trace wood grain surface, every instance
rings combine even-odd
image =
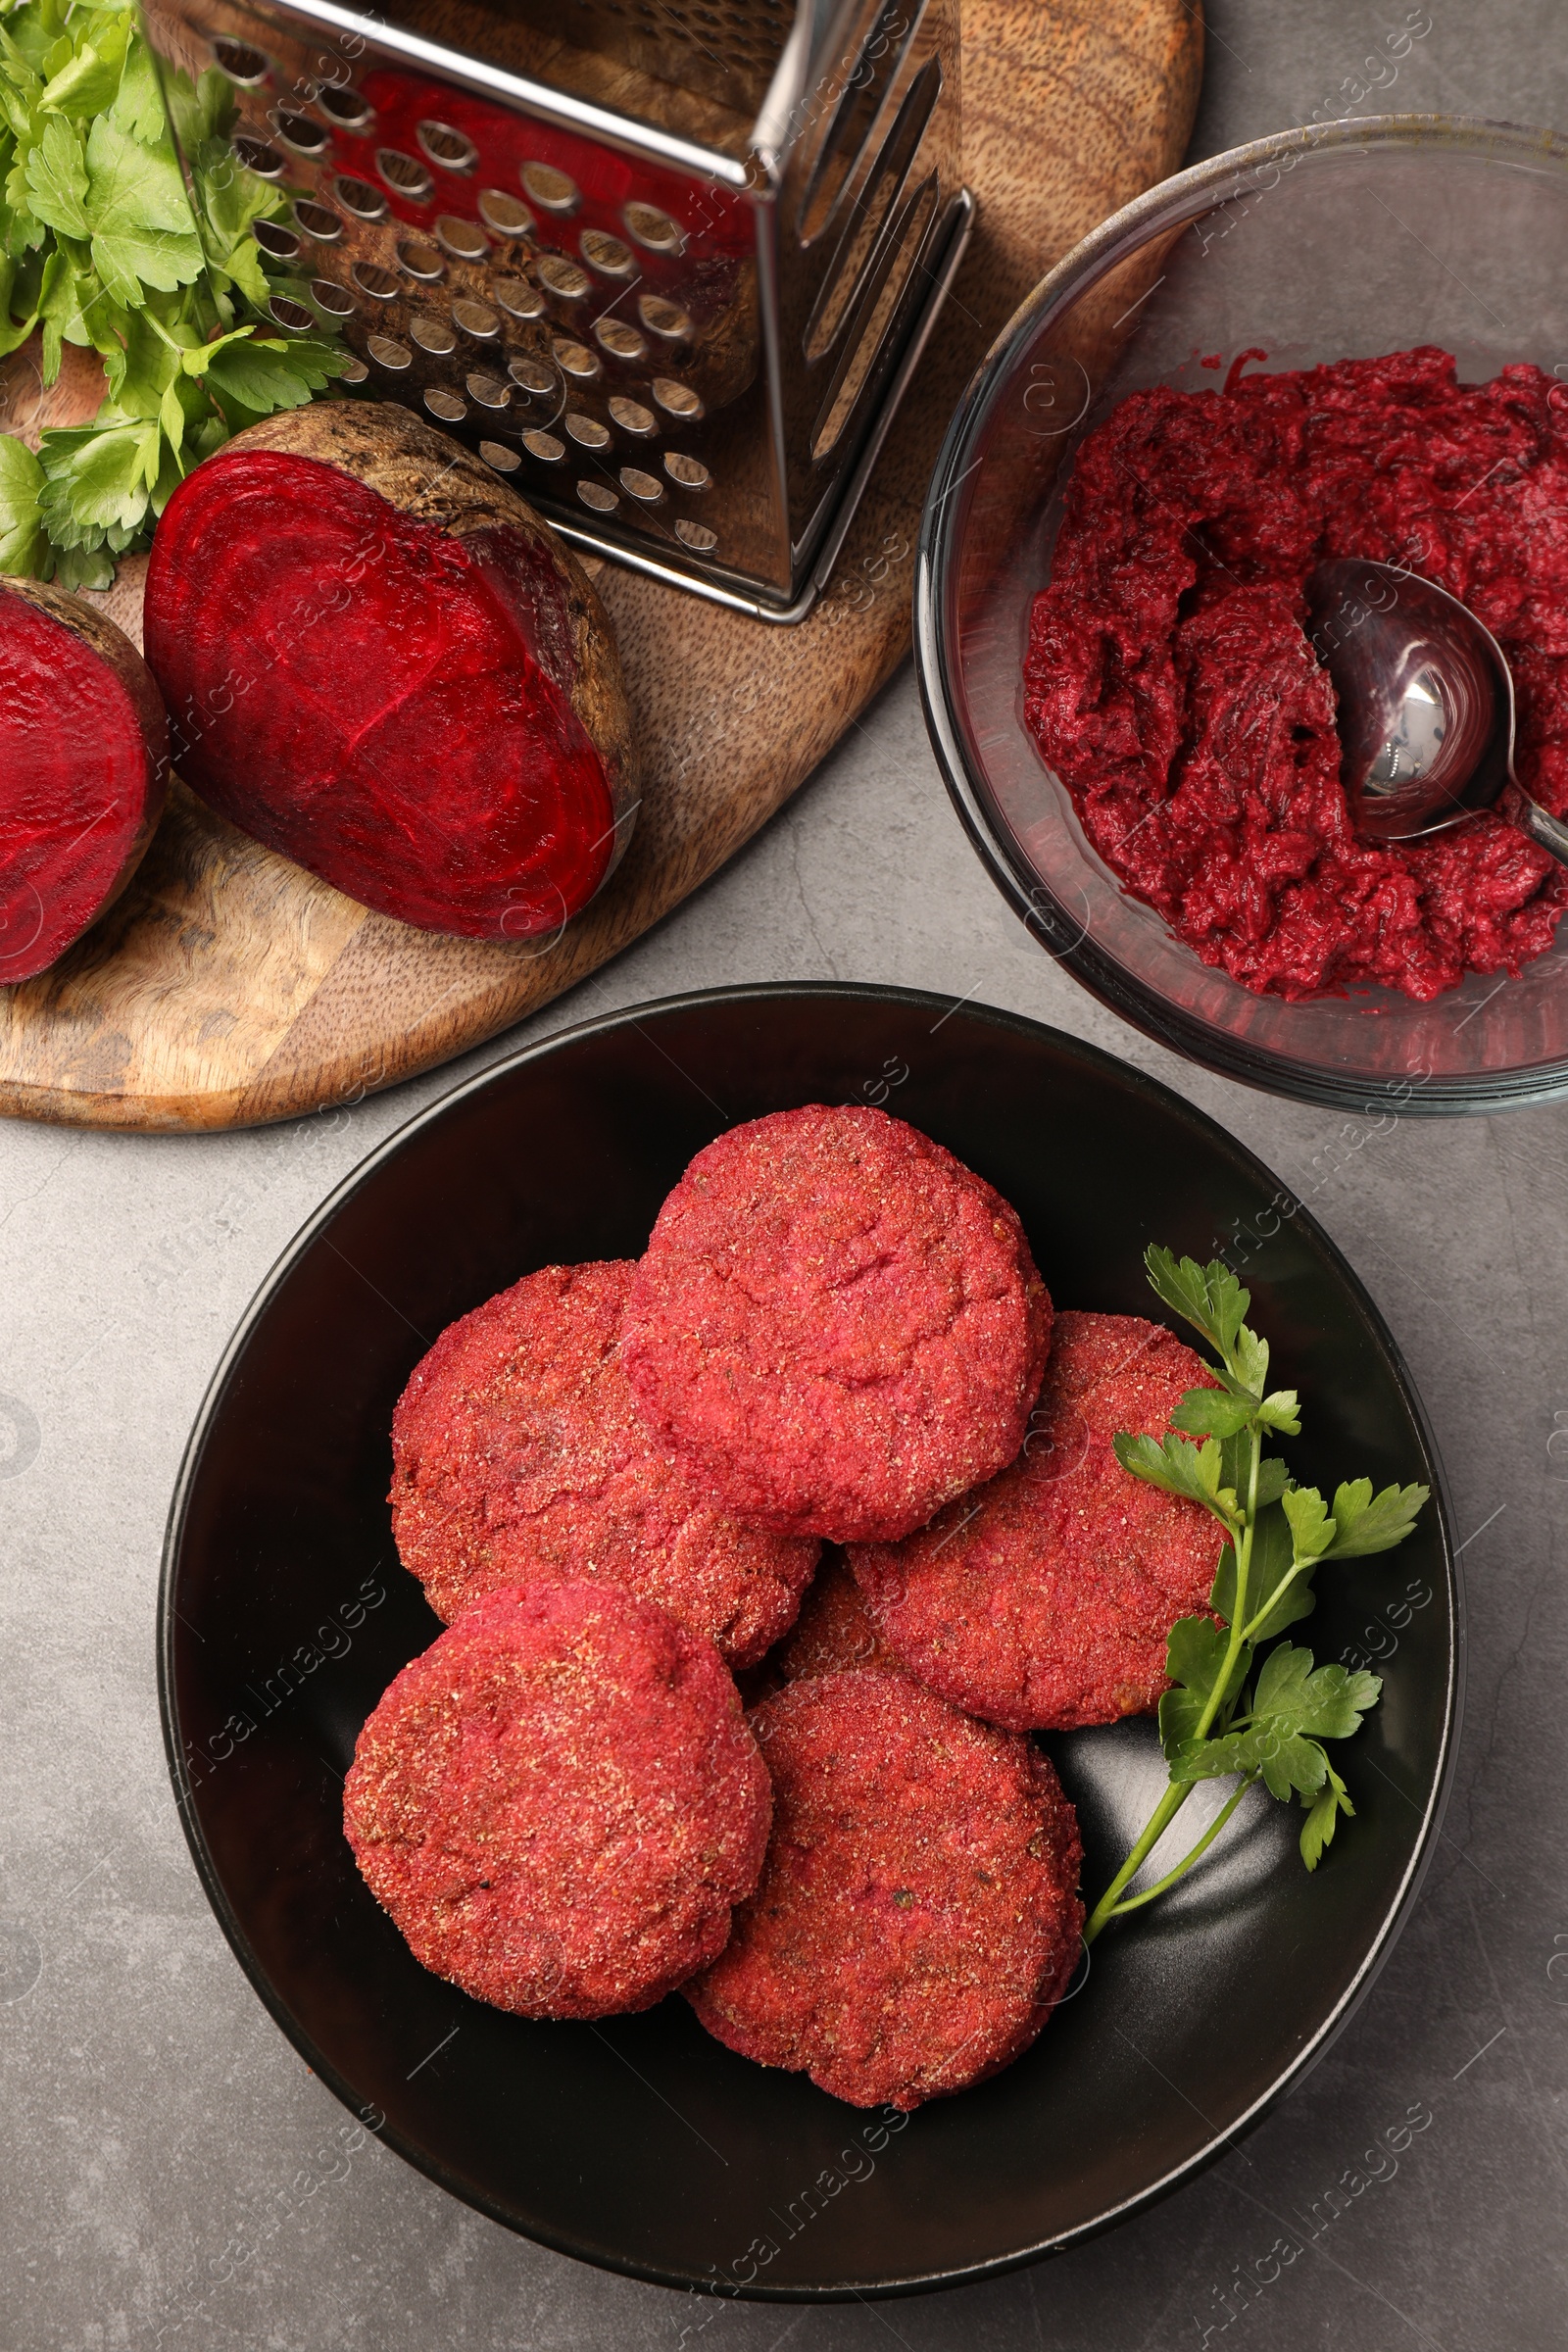
[[[908,650],[913,549],[924,492],[947,420],[986,346],[1054,260],[1102,218],[1179,166],[1196,106],[1201,60],[1201,21],[1194,0],[963,0],[964,175],[980,204],[974,240],[853,528],[827,599],[795,629],[756,622],[606,564],[595,575],[617,631],[643,759],[644,800],[629,854],[603,894],[554,941],[501,945],[436,937],[369,912],[237,832],[177,786],[153,847],[126,894],[48,974],[0,992],[0,1112],[29,1118],[128,1129],[191,1131],[279,1120],[363,1096],[458,1055],[537,1009],[636,939],[723,864],[799,788]],[[138,643],[143,560],[133,560],[102,601]],[[28,422],[17,401],[7,422]]]

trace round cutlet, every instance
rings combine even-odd
[[[393,1529],[400,1555],[424,1584],[432,1607],[449,1623],[484,1592],[536,1579],[604,1578],[657,1602],[694,1631],[710,1636],[734,1667],[752,1663],[789,1628],[815,1563],[817,1543],[740,1524],[696,1492],[666,1447],[653,1441],[638,1412],[620,1360],[619,1340],[633,1264],[612,1261],[549,1267],[530,1275],[450,1326],[416,1367],[393,1415]]]
[[[1223,1532],[1201,1506],[1135,1480],[1115,1459],[1111,1440],[1120,1431],[1161,1437],[1184,1391],[1216,1385],[1200,1359],[1165,1328],[1136,1317],[1066,1311],[1057,1314],[1044,1386],[1022,1451],[1010,1467],[900,1544],[853,1546],[850,1560],[881,1636],[907,1670],[958,1707],[1013,1729],[1090,1726],[1152,1709],[1165,1690],[1166,1638],[1176,1618],[1203,1609],[1223,1544]]]
[[[849,1540],[892,1540],[922,1524],[944,1502],[1002,1468],[1020,1446],[1050,1342],[1051,1307],[1016,1214],[990,1186],[916,1129],[870,1107],[810,1105],[736,1126],[699,1152],[662,1208],[628,1302],[623,1348],[626,1368],[648,1425],[714,1500],[740,1518],[786,1532]]]
[[[1082,1853],[1075,1817],[1050,1762],[1025,1739],[968,1719],[898,1672],[863,1669],[798,1681],[760,1705],[751,1717],[774,1786],[774,1829],[757,1891],[736,1910],[733,1936],[716,1963],[683,1989],[705,2027],[729,2047],[763,2064],[808,2073],[821,2088],[855,2105],[913,2108],[928,2098],[957,2091],[1001,2069],[1031,2042],[1065,1990],[1079,1957],[1083,1909],[1077,1891]]]
[[[344,1791],[344,1828],[362,1873],[422,1965],[481,2000],[534,2018],[591,2018],[649,2007],[723,1949],[734,1905],[758,1880],[770,1819],[769,1780],[729,1675],[710,1642],[687,1632],[657,1607],[610,1585],[577,1583],[488,1593],[396,1678],[363,1728]]]

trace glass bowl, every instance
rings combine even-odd
[[[1461,381],[1484,381],[1519,359],[1568,378],[1568,142],[1552,133],[1477,120],[1407,116],[1306,126],[1240,147],[1165,181],[1106,220],[1046,278],[994,344],[955,416],[938,462],[923,519],[915,596],[916,656],[928,726],[957,810],[992,876],[1043,945],[1102,1002],[1162,1043],[1226,1075],[1295,1098],[1358,1111],[1396,1103],[1414,1114],[1482,1111],[1568,1096],[1568,929],[1516,978],[1475,975],[1427,1004],[1379,987],[1298,1004],[1257,995],[1200,961],[1152,909],[1128,895],[1086,839],[1066,790],[1046,764],[1024,723],[1022,674],[1031,602],[1046,581],[1076,447],[1127,393],[1155,384],[1217,387],[1213,367],[1260,350],[1275,370],[1438,343],[1456,356]]]

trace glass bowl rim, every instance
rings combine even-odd
[[[1256,178],[1283,158],[1329,152],[1433,150],[1568,174],[1568,134],[1479,116],[1409,113],[1343,119],[1288,128],[1234,147],[1157,182],[1102,220],[1060,259],[1011,315],[985,354],[953,414],[931,475],[917,544],[913,598],[913,653],[923,713],[938,766],[964,830],[996,886],[1041,946],[1098,1000],[1149,1037],[1201,1066],[1272,1094],[1343,1110],[1375,1109],[1386,1073],[1312,1066],[1220,1030],[1138,978],[1092,939],[1028,861],[1000,809],[950,685],[955,669],[953,595],[972,494],[960,495],[965,478],[978,468],[988,426],[1023,357],[1083,292],[1142,246],[1154,226],[1176,227],[1215,208],[1229,182],[1241,193],[1249,174],[1257,194],[1279,183]],[[1417,1117],[1474,1114],[1568,1100],[1567,1056],[1508,1070],[1438,1076],[1414,1091],[1403,1108]]]

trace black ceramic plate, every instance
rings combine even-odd
[[[1166,1090],[1076,1041],[1013,1016],[897,990],[825,986],[727,991],[638,1009],[526,1050],[457,1092],[385,1144],[317,1215],[265,1285],[220,1367],[194,1432],[172,1513],[160,1624],[165,1723],[181,1814],[214,1909],[260,1994],[318,2074],[434,2180],[503,2222],[561,2250],[651,2279],[778,2297],[901,2290],[975,2277],[1038,2255],[1125,2214],[1201,2164],[1319,2055],[1386,1954],[1437,1830],[1455,1717],[1460,1618],[1436,1459],[1420,1408],[1376,1309],[1305,1210],[1282,1215],[1275,1179],[1217,1128]],[[1440,1492],[1404,1548],[1329,1574],[1308,1635],[1321,1659],[1375,1634],[1388,1658],[1385,1701],[1343,1756],[1358,1812],[1314,1879],[1294,1853],[1298,1816],[1257,1799],[1179,1893],[1100,1939],[1088,1978],[1021,2062],[980,2088],[926,2106],[900,2129],[721,2049],[681,2000],[601,2026],[530,2024],[479,2005],[420,1970],[360,1881],[340,1830],[340,1786],[362,1722],[395,1672],[440,1629],[392,1550],[386,1506],[391,1408],[414,1364],[446,1322],[541,1263],[639,1255],[660,1203],[695,1151],[732,1122],[811,1101],[884,1102],[961,1155],[1016,1204],[1057,1303],[1152,1313],[1140,1260],[1150,1240],[1239,1265],[1282,1380],[1307,1399],[1298,1475],[1428,1481]],[[1142,1722],[1049,1741],[1084,1824],[1089,1889],[1102,1885],[1163,1780],[1151,1725]]]

